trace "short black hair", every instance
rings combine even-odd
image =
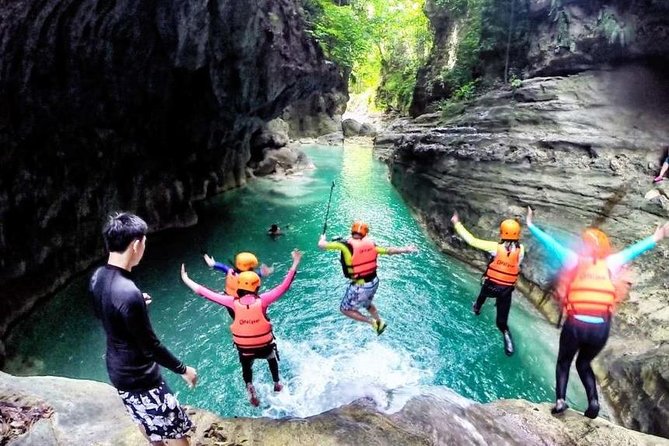
[[[116,212],[108,218],[106,223],[103,228],[102,233],[105,243],[106,249],[110,252],[115,252],[120,253],[124,252],[134,240],[142,239],[148,233],[148,227],[145,221],[139,217],[133,214],[125,212]]]

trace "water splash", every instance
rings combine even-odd
[[[329,349],[307,342],[282,342],[282,354],[290,372],[286,381],[286,388],[281,393],[273,394],[269,385],[263,385],[259,391],[266,397],[269,407],[264,410],[263,415],[272,417],[291,416],[304,417],[314,415],[349,403],[358,399],[365,398],[372,400],[378,409],[391,412],[399,410],[411,396],[420,393],[420,383],[430,382],[432,375],[431,371],[420,368],[408,352],[395,349],[377,340],[367,342],[363,345],[351,348],[350,342],[343,338],[347,335],[341,333],[331,341]]]

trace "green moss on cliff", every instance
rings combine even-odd
[[[449,30],[448,48],[443,50],[448,51],[448,57],[445,62],[438,70],[436,81],[441,83],[444,91],[449,92],[448,96],[455,97],[462,96],[464,87],[467,91],[473,82],[480,79],[479,86],[485,86],[502,80],[508,82],[511,77],[520,75],[520,70],[525,62],[525,56],[528,43],[528,4],[526,0],[435,0],[435,6],[441,9],[439,16],[451,18],[452,24]]]

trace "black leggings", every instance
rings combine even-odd
[[[240,363],[242,368],[242,373],[244,381],[247,385],[252,383],[253,372],[252,367],[255,359],[266,359],[268,363],[272,378],[275,383],[280,381],[278,363],[278,353],[275,344],[270,345],[270,346],[259,349],[241,351],[242,350],[238,350]]]
[[[575,355],[578,353],[576,364],[577,371],[585,389],[588,401],[598,399],[595,376],[590,363],[604,347],[608,339],[610,328],[610,319],[603,323],[588,323],[569,317],[563,327],[560,337],[558,358],[556,368],[556,399],[565,399],[570,367]]]
[[[480,293],[476,301],[475,305],[477,309],[480,309],[483,305],[488,297],[496,298],[496,306],[497,310],[496,319],[496,325],[501,332],[507,331],[509,329],[508,324],[508,318],[511,306],[512,294],[515,286],[509,286],[499,285],[487,280],[485,280],[481,288]]]

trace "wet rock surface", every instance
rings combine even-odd
[[[368,137],[372,137],[376,135],[376,130],[371,124],[367,123],[363,123],[359,122],[354,119],[345,119],[342,123],[342,129],[345,137],[361,136]]]
[[[333,445],[372,445],[387,446],[414,445],[517,445],[540,444],[581,445],[667,445],[669,441],[626,429],[601,419],[591,420],[571,410],[559,418],[551,416],[547,404],[535,404],[520,400],[505,400],[483,405],[461,397],[446,389],[435,389],[431,393],[413,397],[398,413],[388,414],[378,411],[371,400],[363,400],[305,419],[232,418],[224,419],[204,411],[190,409],[189,413],[196,426],[191,442],[197,445]],[[0,373],[0,401],[10,395],[14,397],[40,399],[54,408],[54,415],[35,424],[29,432],[8,444],[15,445],[67,445],[74,444],[127,445],[143,444],[141,435],[125,411],[115,390],[108,385],[96,382],[49,377],[20,378]],[[187,395],[183,395],[182,402],[187,402]]]
[[[499,221],[512,216],[524,217],[526,205],[535,208],[535,224],[559,237],[575,234],[589,224],[600,225],[618,249],[652,234],[656,224],[668,220],[669,214],[662,203],[663,195],[651,200],[643,199],[659,169],[663,155],[661,147],[669,141],[667,96],[669,89],[666,77],[656,71],[640,66],[628,66],[613,70],[588,72],[568,77],[535,78],[523,82],[521,89],[491,92],[449,114],[427,116],[417,120],[398,120],[376,138],[377,151],[390,165],[392,182],[414,208],[445,251],[482,269],[487,261],[484,254],[467,247],[453,233],[450,216],[457,209],[465,226],[480,238],[497,240]],[[669,341],[669,296],[666,277],[669,248],[666,241],[633,263],[635,282],[628,300],[618,309],[613,328],[614,334],[625,339],[643,340],[646,351]],[[614,408],[628,426],[666,435],[655,423],[630,420],[654,419],[651,411],[664,407],[667,392],[645,391],[644,386],[659,386],[657,376],[663,376],[662,361],[658,360],[651,374],[638,366],[643,349],[622,358],[622,353],[615,357],[628,365],[619,365],[626,373],[627,397],[613,398]],[[527,258],[523,266],[523,279],[518,288],[530,295],[539,308],[554,321],[557,315],[555,303],[543,293],[549,289],[557,266],[526,231],[522,242],[527,246]],[[614,391],[613,387],[605,386],[605,392]]]

